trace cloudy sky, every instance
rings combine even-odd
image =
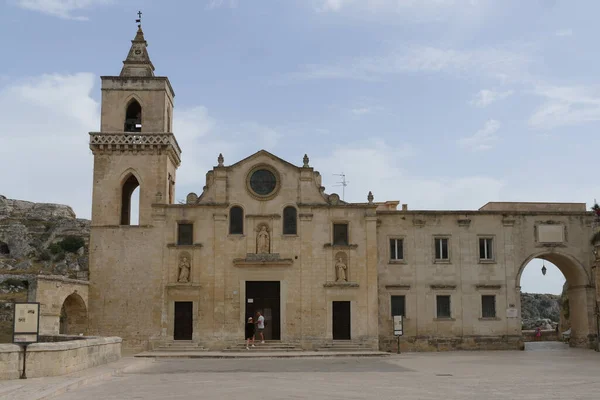
[[[347,201],[364,201],[370,189],[376,201],[399,200],[413,209],[476,209],[489,201],[560,201],[592,203],[600,193],[600,186],[592,168],[600,141],[596,132],[600,115],[599,57],[596,47],[600,2],[589,0],[179,0],[175,1],[111,0],[0,0],[0,189],[0,193],[10,198],[70,204],[80,217],[90,217],[92,160],[87,132],[99,130],[100,75],[118,75],[134,34],[136,12],[142,8],[144,30],[157,75],[168,75],[176,92],[174,130],[184,153],[177,183],[177,199],[182,200],[189,191],[201,193],[206,171],[216,164],[217,155],[222,152],[228,165],[264,147],[297,165],[307,152],[313,166],[322,173],[327,192],[341,192],[336,174],[345,173],[349,182],[345,194]],[[523,291],[559,291],[564,278],[552,267],[542,280],[536,261],[525,271]]]

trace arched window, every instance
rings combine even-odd
[[[126,115],[124,129],[125,132],[142,132],[142,109],[138,101],[134,99],[129,104],[126,111]]]
[[[297,211],[295,207],[289,206],[283,209],[283,235],[297,235]]]
[[[131,217],[132,213],[132,200],[134,192],[140,186],[138,181],[136,177],[131,173],[124,183],[122,189],[121,217],[121,225],[131,225],[132,223]],[[139,219],[138,221],[134,221],[136,225],[139,223]],[[138,196],[135,196],[139,198],[139,190],[137,190]]]
[[[229,234],[243,234],[244,214],[243,210],[240,206],[235,206],[230,209],[230,219]]]

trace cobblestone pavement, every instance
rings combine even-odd
[[[419,353],[407,353],[384,358],[294,359],[166,359],[150,363],[147,367],[98,384],[85,387],[57,397],[62,400],[99,399],[220,399],[268,400],[275,399],[404,399],[434,400],[447,399],[511,399],[543,400],[556,399],[581,399],[590,400],[600,398],[600,353],[589,350],[571,349],[562,344],[528,343],[526,351]]]

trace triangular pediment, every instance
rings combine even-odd
[[[298,169],[302,168],[289,162],[263,149],[262,149],[243,159],[231,165],[227,166],[227,168],[235,168],[251,162],[258,159],[262,158],[263,156],[271,159],[276,162],[278,162],[292,168]]]

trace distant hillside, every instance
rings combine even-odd
[[[555,323],[559,323],[560,319],[561,305],[561,296],[550,294],[526,293],[521,293],[521,313],[523,325],[523,329],[533,329],[537,326],[542,326],[543,329],[549,329],[546,325],[550,322]],[[551,324],[550,329],[554,329],[555,325]]]

